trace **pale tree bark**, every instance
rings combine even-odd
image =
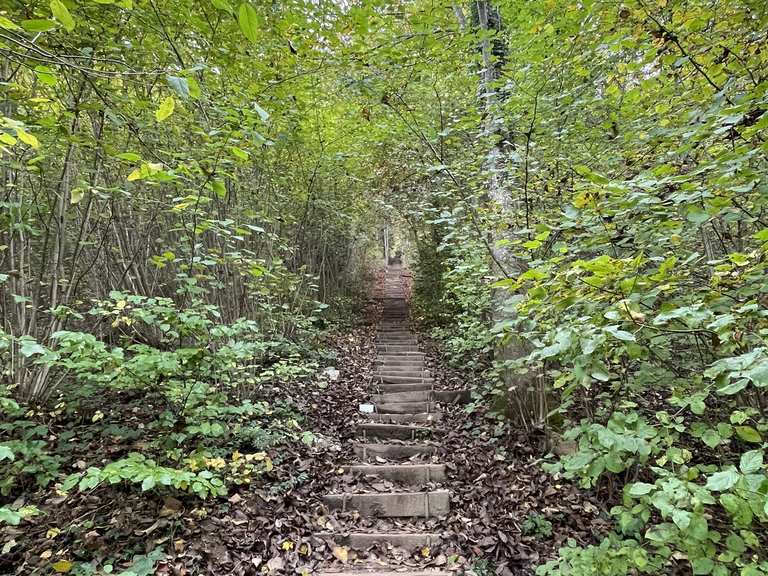
[[[495,30],[499,34],[502,29],[499,14],[487,0],[475,0],[478,27],[483,33],[480,48],[482,59],[482,68],[480,76],[480,95],[485,115],[482,133],[490,143],[483,167],[487,175],[487,199],[493,211],[497,210],[505,221],[514,221],[515,202],[510,192],[515,176],[508,170],[504,149],[504,139],[500,129],[505,125],[501,109],[502,97],[497,87],[498,70],[492,41],[488,33]],[[546,426],[547,400],[543,379],[533,372],[522,373],[516,370],[508,370],[504,377],[504,385],[508,388],[509,412],[518,424],[528,430]],[[502,240],[507,239],[507,235],[502,231],[494,231],[489,243],[492,247],[495,272],[500,276],[517,277],[525,271],[526,264],[515,256]],[[521,338],[513,335],[508,342],[497,348],[496,359],[502,361],[513,361],[527,356],[531,349],[530,345]],[[497,289],[493,298],[493,320],[509,319],[510,309],[507,305],[511,295],[507,289]]]

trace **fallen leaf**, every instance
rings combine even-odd
[[[74,566],[73,562],[66,560],[60,560],[52,565],[52,567],[56,572],[63,573],[67,573],[71,571]]]
[[[332,551],[333,555],[339,560],[345,564],[348,560],[348,547],[334,547]]]
[[[51,557],[52,555],[52,550],[50,549],[48,549],[46,550],[40,554],[40,558],[45,560]]]

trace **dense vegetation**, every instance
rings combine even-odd
[[[768,5],[758,0],[520,1],[231,2],[227,0],[11,0],[0,7],[0,177],[0,363],[0,524],[34,524],[44,489],[59,496],[113,484],[126,491],[214,498],[273,469],[270,448],[282,442],[313,442],[296,401],[307,382],[321,381],[329,331],[355,316],[384,224],[395,227],[415,274],[417,318],[440,346],[448,363],[482,376],[475,403],[492,409],[499,436],[521,430],[538,445],[546,472],[599,494],[615,527],[588,546],[571,545],[538,568],[540,574],[767,574],[768,479],[764,462],[768,376],[768,179],[768,53]],[[52,557],[53,570],[93,573],[102,565]],[[103,435],[120,446],[90,453]],[[14,555],[15,538],[3,539],[3,553]]]

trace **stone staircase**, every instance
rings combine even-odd
[[[450,512],[450,491],[443,486],[446,479],[446,468],[436,460],[441,433],[442,415],[439,409],[440,403],[467,400],[467,391],[434,391],[434,378],[425,367],[424,356],[417,338],[410,330],[402,270],[399,266],[389,266],[386,271],[382,296],[383,311],[377,334],[377,354],[376,383],[370,399],[375,411],[364,414],[366,421],[359,424],[353,450],[357,463],[343,467],[342,472],[357,479],[351,491],[327,494],[323,501],[330,510],[349,512],[367,522],[360,530],[353,526],[316,534],[321,539],[344,550],[364,551],[376,545],[385,549],[402,548],[410,552],[419,547],[422,557],[428,558],[432,547],[440,544],[443,531],[439,521]],[[448,576],[455,573],[436,569],[408,569],[401,565],[389,566],[379,558],[376,565],[347,566],[320,573],[330,576],[365,574],[372,576]],[[380,488],[371,490],[371,484]]]

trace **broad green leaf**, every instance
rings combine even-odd
[[[216,9],[232,13],[232,8],[228,1],[229,0],[211,0],[211,3]]]
[[[5,460],[9,460],[13,461],[15,459],[14,452],[8,447],[0,444],[0,461]]]
[[[740,469],[742,473],[749,474],[757,472],[761,470],[763,466],[763,452],[760,450],[751,450],[741,455],[740,462]]]
[[[21,22],[21,26],[26,30],[33,33],[44,32],[54,29],[56,25],[54,21],[46,19],[32,19],[30,20],[25,20]]]
[[[172,96],[168,96],[162,101],[155,114],[158,122],[161,122],[168,118],[174,112],[175,106],[175,101]]]
[[[259,19],[258,14],[254,8],[247,2],[243,2],[238,9],[238,23],[241,30],[248,40],[255,44],[258,42],[259,36]]]
[[[735,469],[729,469],[712,474],[707,481],[706,488],[713,491],[724,491],[729,489],[734,486],[739,479],[740,475]]]
[[[40,146],[38,139],[33,135],[27,132],[21,128],[17,128],[16,132],[17,138],[34,149],[38,149]]]
[[[0,28],[11,30],[21,30],[22,28],[4,16],[0,15]]]
[[[617,339],[623,341],[636,341],[634,334],[620,329],[615,325],[604,326],[603,330]]]
[[[721,443],[721,438],[717,431],[713,429],[707,429],[702,436],[702,440],[705,444],[711,448],[717,447]]]
[[[50,0],[50,8],[55,19],[61,23],[68,32],[72,32],[75,27],[75,21],[64,3],[60,0]]]
[[[230,150],[234,156],[241,160],[245,161],[249,159],[249,154],[245,151],[236,146],[232,146],[231,145]]]
[[[187,79],[182,77],[169,75],[165,77],[169,85],[181,98],[186,99],[190,97],[190,89],[189,84]]]
[[[736,434],[742,439],[747,442],[754,443],[758,443],[762,441],[760,433],[754,428],[750,426],[736,426],[735,428]]]
[[[629,486],[628,491],[629,494],[634,497],[637,497],[645,495],[656,489],[656,485],[642,482],[637,482]]]
[[[57,78],[53,70],[46,66],[39,65],[34,68],[34,72],[39,81],[47,85],[55,86],[57,82]]]

